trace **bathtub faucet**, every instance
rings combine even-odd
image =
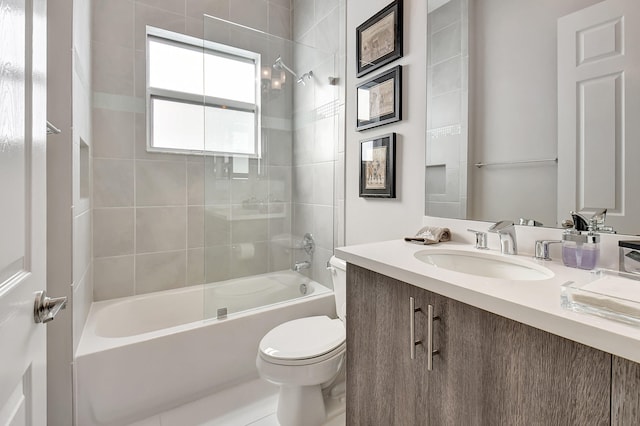
[[[296,262],[293,267],[293,271],[298,272],[302,270],[303,269],[308,269],[311,267],[311,263],[308,261],[303,261],[301,262]]]

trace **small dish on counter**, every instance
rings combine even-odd
[[[640,327],[640,278],[637,274],[633,274],[605,269],[591,271],[590,278],[580,283],[569,281],[562,285],[561,290],[562,307],[572,311],[591,314]]]

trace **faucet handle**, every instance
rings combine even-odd
[[[487,233],[483,231],[479,231],[471,229],[467,229],[468,232],[471,232],[475,234],[476,241],[475,244],[475,248],[478,249],[488,249],[487,244]]]
[[[562,240],[536,240],[535,245],[535,259],[544,260],[551,260],[549,253],[549,245],[556,243],[562,243]]]

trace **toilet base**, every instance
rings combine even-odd
[[[277,416],[279,422],[281,426],[318,426],[322,425],[326,418],[325,404],[323,398],[321,385],[309,386],[291,386],[281,385],[278,401]]]

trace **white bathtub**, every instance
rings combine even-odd
[[[292,319],[313,315],[335,316],[333,291],[295,272],[284,271],[200,286],[196,286],[101,302],[92,304],[75,359],[78,425],[124,425],[169,409],[241,382],[258,378],[255,360],[259,341],[265,333],[278,324]],[[203,319],[220,307],[228,307],[229,315],[224,319]],[[305,284],[307,295],[301,295],[300,285]]]

